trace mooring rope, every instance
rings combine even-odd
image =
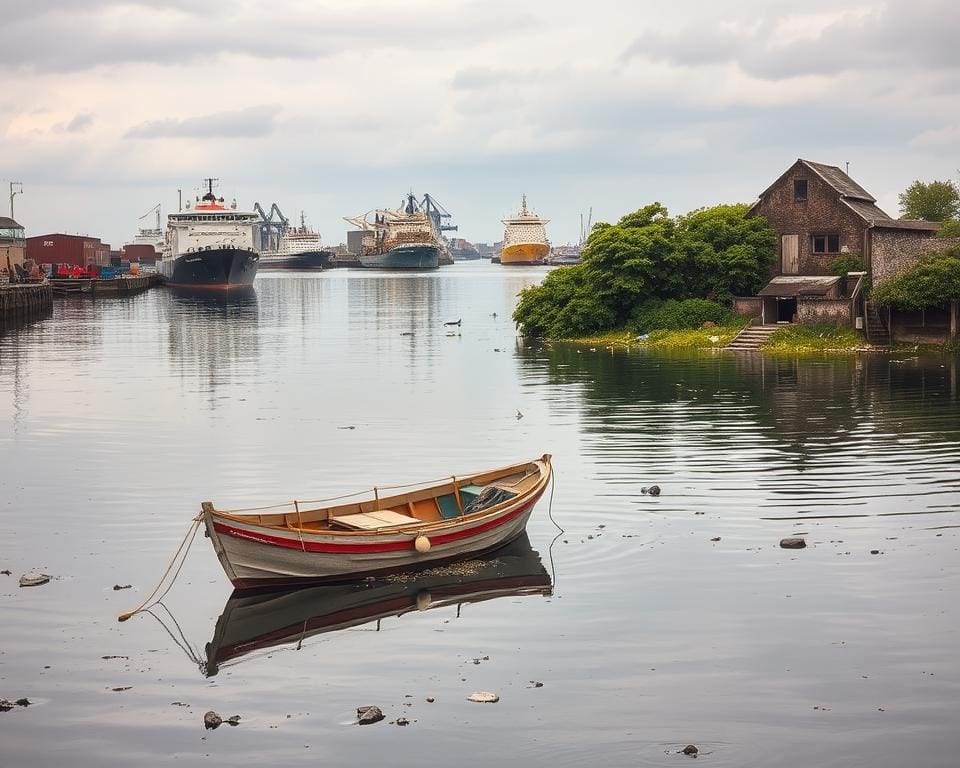
[[[550,562],[552,585],[555,590],[556,587],[556,574],[553,553],[553,549],[556,542],[566,531],[558,524],[553,516],[552,509],[556,475],[551,462],[551,491],[548,506],[548,517],[553,524],[558,529],[558,533],[551,542],[548,548],[548,553]]]
[[[118,621],[123,622],[140,612],[162,600],[172,587],[178,577],[203,518],[202,512],[194,518],[188,531],[166,569],[158,584],[150,594],[138,607],[131,611],[118,615]],[[158,597],[154,598],[160,590],[178,559],[180,562],[166,587]]]

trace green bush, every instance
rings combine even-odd
[[[732,320],[732,311],[718,302],[704,299],[669,300],[650,299],[637,306],[632,313],[627,328],[636,333],[648,333],[655,330],[680,330],[700,328],[704,322],[710,321],[720,326]]]
[[[846,276],[848,272],[859,272],[866,271],[866,267],[863,259],[860,254],[849,253],[840,255],[829,263],[827,269],[828,274],[842,277]]]
[[[748,205],[722,205],[704,209],[673,219],[662,205],[654,203],[622,217],[616,225],[600,223],[594,226],[583,252],[581,265],[551,272],[541,285],[522,290],[513,318],[524,335],[551,338],[570,338],[624,327],[648,318],[637,308],[648,301],[711,299],[754,294],[767,278],[776,252],[776,235],[763,217],[747,217]],[[716,301],[665,310],[657,319],[662,328],[696,328],[706,320],[721,321],[730,316]]]
[[[952,248],[941,252],[923,255],[914,266],[900,275],[885,281],[873,289],[872,297],[878,304],[909,311],[913,311],[936,307],[944,307],[953,302],[960,301],[960,248]]]

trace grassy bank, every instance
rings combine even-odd
[[[864,340],[856,330],[848,327],[838,327],[831,325],[790,325],[775,331],[763,346],[763,352],[788,353],[838,352],[849,353],[869,349],[870,345]]]
[[[675,330],[660,330],[639,336],[629,331],[620,330],[583,338],[567,339],[563,341],[584,345],[610,347],[642,347],[652,349],[696,349],[722,347],[729,343],[745,326],[746,320],[738,320],[734,322],[710,328]]]

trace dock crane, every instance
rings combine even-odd
[[[254,211],[262,218],[259,226],[260,250],[272,250],[278,245],[280,240],[289,228],[289,220],[283,214],[275,202],[271,204],[269,216],[257,201],[254,205]],[[273,219],[275,214],[277,218]]]
[[[444,221],[449,220],[452,216],[444,207],[428,194],[425,194],[420,204],[421,208],[431,219],[437,232],[442,233],[448,231],[459,231],[456,225],[445,224]]]
[[[582,213],[580,215],[580,247],[584,246],[590,234],[592,225],[592,206],[590,206],[585,227],[584,225],[584,217]]]

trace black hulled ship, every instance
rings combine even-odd
[[[253,213],[236,211],[236,200],[228,208],[213,190],[214,178],[206,179],[207,191],[191,209],[189,202],[184,210],[168,216],[166,243],[162,259],[157,263],[157,269],[169,285],[180,287],[228,289],[251,286],[258,270],[259,256],[254,247],[254,236],[259,218]]]

